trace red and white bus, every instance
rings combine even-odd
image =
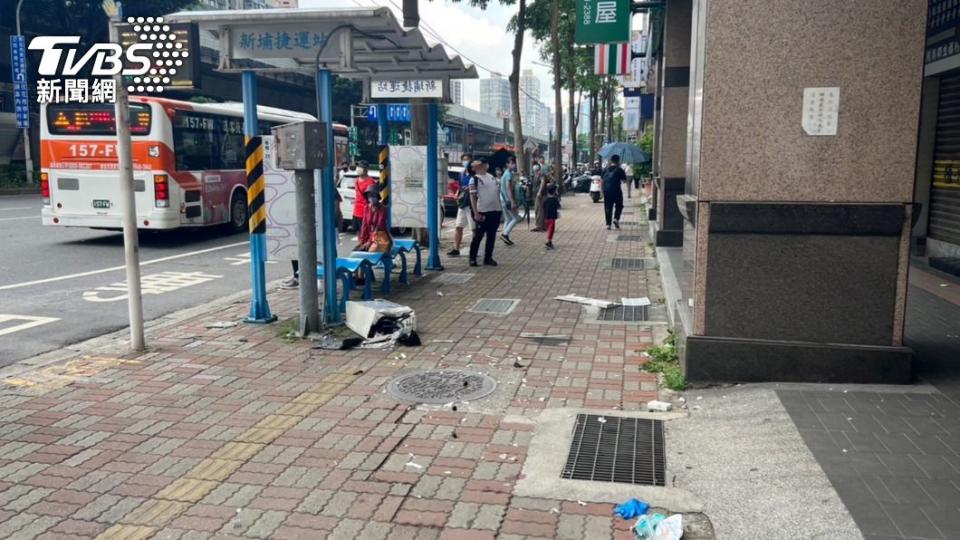
[[[245,157],[243,129],[243,108],[241,103],[194,103],[160,98],[131,96],[130,114],[137,222],[140,229],[168,229],[226,224],[238,231],[246,230],[247,212]],[[41,109],[41,189],[43,198],[42,223],[49,226],[70,226],[113,229],[122,227],[117,166],[114,105],[110,104],[46,104]],[[268,107],[258,107],[259,133],[267,135],[273,126],[294,121],[315,118],[307,114]],[[346,158],[348,148],[346,125],[333,124],[337,164]]]

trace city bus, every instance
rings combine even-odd
[[[247,211],[243,108],[241,103],[197,103],[150,97],[130,96],[130,115],[137,223],[139,229],[169,229],[226,224],[235,231],[246,231]],[[114,104],[51,103],[41,107],[41,191],[43,200],[42,225],[117,229],[122,228],[120,194],[117,171]],[[267,136],[273,126],[298,120],[314,120],[312,115],[270,107],[258,107],[259,133]],[[348,130],[343,124],[334,124],[335,164],[345,160],[348,152]]]

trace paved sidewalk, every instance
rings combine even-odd
[[[466,258],[444,260],[446,272],[413,279],[411,287],[398,286],[389,299],[415,307],[423,346],[390,350],[324,351],[278,337],[278,325],[207,328],[213,322],[242,320],[248,308],[245,300],[213,306],[149,330],[150,352],[125,355],[115,342],[70,355],[53,364],[6,378],[0,397],[0,537],[29,538],[522,538],[631,538],[628,522],[611,517],[613,504],[579,503],[575,492],[562,499],[524,498],[515,495],[538,414],[545,409],[574,408],[635,411],[657,396],[655,376],[641,371],[642,351],[666,334],[663,323],[596,323],[578,305],[556,302],[552,296],[574,293],[597,298],[662,297],[658,272],[611,270],[613,257],[654,257],[651,246],[643,239],[619,241],[601,226],[601,209],[583,196],[565,199],[554,252],[543,249],[544,236],[518,227],[513,248],[497,245],[498,268],[468,268]],[[408,407],[384,393],[385,385],[395,376],[418,368],[469,368],[492,375],[500,384],[492,397],[459,407]],[[514,311],[505,317],[466,312],[480,298],[519,299]],[[283,321],[296,316],[296,291],[272,291],[270,305]],[[621,232],[642,237],[639,208],[623,218],[635,223]],[[438,277],[465,273],[474,274],[464,285],[441,284]],[[557,341],[520,338],[522,332],[570,335]]]

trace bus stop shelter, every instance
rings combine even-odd
[[[406,95],[411,99],[428,98],[428,144],[426,169],[429,242],[428,269],[440,269],[439,247],[438,136],[438,102],[449,99],[449,80],[478,77],[475,67],[466,65],[458,56],[450,57],[441,45],[429,45],[418,29],[404,29],[387,7],[359,7],[344,9],[290,9],[211,11],[183,11],[167,16],[165,21],[196,24],[200,29],[212,32],[219,40],[219,72],[241,73],[244,108],[244,133],[247,141],[248,201],[250,208],[250,234],[251,268],[253,295],[248,322],[269,322],[274,320],[266,299],[264,266],[266,257],[265,230],[266,212],[263,199],[262,148],[258,154],[256,74],[274,72],[316,74],[318,120],[326,124],[327,163],[316,175],[319,197],[317,209],[321,262],[327,270],[336,268],[335,198],[332,121],[332,79],[335,75],[364,82],[364,97],[369,101],[378,98],[376,88],[388,88],[394,102]],[[328,271],[324,280],[324,321],[337,324],[341,317],[336,299],[336,281]],[[386,145],[388,136],[386,102],[377,102],[380,145]],[[390,203],[389,170],[381,171],[381,189],[388,207]]]

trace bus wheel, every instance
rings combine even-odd
[[[236,190],[231,199],[230,210],[230,220],[229,225],[232,232],[237,233],[246,231],[248,227],[248,209],[245,190]]]

